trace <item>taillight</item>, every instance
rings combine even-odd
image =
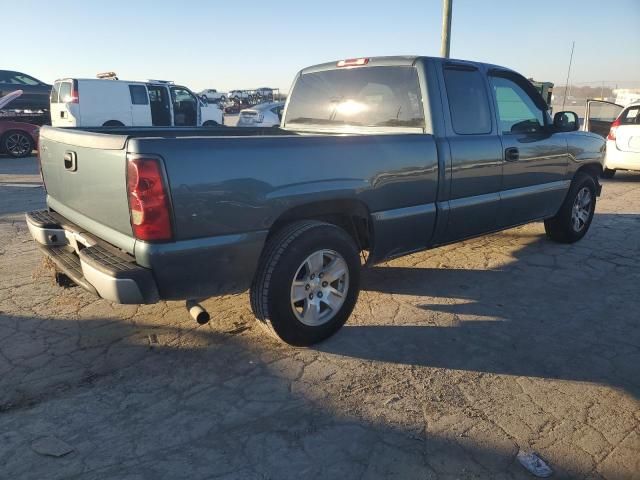
[[[132,227],[134,235],[137,239],[149,241],[167,241],[172,239],[171,219],[168,194],[165,187],[161,167],[159,161],[153,158],[133,158],[128,160],[127,169],[127,186]]]
[[[351,59],[341,60],[337,62],[337,67],[345,67],[362,66],[368,64],[369,60],[369,58],[358,58],[354,59]]]
[[[70,97],[68,101],[68,103],[79,103],[79,99],[78,84],[77,80],[73,80],[72,83],[72,88]]]
[[[617,118],[611,125],[609,133],[607,137],[608,140],[616,140],[616,131],[621,122],[619,118]]]

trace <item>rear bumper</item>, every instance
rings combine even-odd
[[[607,147],[605,157],[605,168],[616,170],[614,169],[627,170],[640,171],[640,152],[635,152],[623,151],[618,149],[615,141],[609,140],[607,142]]]
[[[132,257],[93,237],[55,213],[47,211],[35,211],[26,214],[27,225],[32,236],[44,254],[54,262],[57,268],[86,290],[108,300],[125,304],[139,304],[156,303],[159,299],[158,289],[151,270],[137,265]]]
[[[128,304],[143,304],[154,303],[160,300],[190,300],[241,292],[250,287],[268,231],[259,231],[162,243],[135,242],[134,252],[135,257],[88,233],[59,214],[45,210],[26,213],[26,221],[32,236],[45,255],[49,257],[60,270],[85,289],[111,301]]]

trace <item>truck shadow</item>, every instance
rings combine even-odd
[[[113,316],[78,320],[11,315],[0,313],[1,332],[16,328],[11,338],[3,335],[0,363],[0,429],[3,447],[0,453],[0,477],[5,478],[124,478],[143,470],[146,478],[179,478],[298,479],[302,470],[306,478],[379,478],[386,475],[409,480],[435,477],[438,470],[478,476],[492,472],[511,472],[511,478],[527,478],[514,459],[518,446],[509,439],[494,445],[486,441],[461,444],[446,436],[424,433],[424,418],[412,419],[412,426],[362,414],[346,413],[342,402],[327,390],[316,351],[302,358],[289,348],[271,342],[250,328],[237,334],[206,327],[160,325],[155,320],[147,321],[140,314],[134,322]],[[72,446],[73,452],[61,458],[39,455],[30,447],[33,440],[50,435]],[[158,345],[150,349],[147,335],[157,335]]]
[[[578,275],[595,258],[583,248],[550,245],[536,235],[516,255],[516,260],[499,270],[412,268],[392,263],[364,272],[364,289],[382,293],[372,299],[365,290],[353,322],[317,349],[297,350],[269,341],[255,325],[248,307],[238,297],[217,299],[213,305],[214,323],[198,328],[174,302],[146,307],[113,306],[77,289],[62,292],[25,275],[14,282],[0,314],[0,429],[3,448],[0,454],[0,478],[121,478],[141,470],[150,478],[206,477],[249,478],[310,478],[487,478],[491,477],[530,478],[514,459],[522,438],[514,438],[488,420],[454,413],[476,408],[476,400],[466,400],[448,371],[439,376],[444,390],[435,390],[432,370],[426,367],[595,382],[621,387],[638,397],[638,329],[631,317],[638,309],[638,296],[629,298],[629,285],[637,285],[637,246],[630,245],[628,231],[638,224],[638,215],[599,216],[591,241],[607,240],[605,251],[625,251],[631,264],[615,269],[615,276],[601,265],[601,276]],[[30,447],[32,440],[50,434],[72,445],[74,452],[61,458],[39,456]],[[574,478],[586,475],[563,456],[568,452],[560,445],[542,452],[560,477]],[[407,382],[396,410],[383,402],[396,392],[383,386],[388,380]],[[487,239],[488,243],[512,242],[521,229]],[[497,415],[520,413],[516,403],[497,408]],[[616,466],[602,473],[609,478],[625,478]],[[393,305],[401,294],[404,304],[386,314],[385,304]],[[425,390],[444,396],[438,400],[425,400]],[[544,255],[554,257],[553,265],[544,268]],[[369,360],[395,363],[396,369]],[[608,230],[621,229],[619,237]]]
[[[355,358],[402,364],[511,375],[593,382],[621,388],[640,399],[640,330],[637,323],[640,306],[638,291],[640,264],[640,215],[597,214],[590,235],[573,246],[556,245],[539,236],[515,254],[516,260],[499,269],[437,268],[416,268],[396,265],[402,260],[364,270],[363,290],[382,293],[370,306],[377,318],[360,314],[355,322],[348,323],[338,335],[319,346],[320,350]],[[496,241],[507,241],[508,232],[494,237]],[[367,302],[366,292],[360,300]]]

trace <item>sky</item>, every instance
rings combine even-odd
[[[115,71],[121,79],[136,80],[154,79],[173,80],[196,91],[206,88],[215,88],[222,91],[269,86],[287,91],[297,71],[309,65],[347,58],[388,55],[440,55],[442,0],[327,0],[319,1],[252,0],[234,1],[200,0],[164,1],[130,0],[88,1],[58,0],[54,1],[23,0],[20,4],[21,13],[4,20],[0,35],[4,42],[0,57],[0,69],[18,70],[50,83],[61,77],[93,78],[97,72]],[[572,40],[575,44],[571,83],[629,87],[640,87],[640,0],[453,0],[451,57],[488,62],[509,67],[537,80],[565,84]]]

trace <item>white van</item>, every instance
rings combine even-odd
[[[60,79],[55,82],[51,91],[50,106],[52,125],[56,127],[99,126],[214,126],[223,124],[223,111],[216,105],[208,104],[185,87],[159,81],[141,82],[106,79]]]

